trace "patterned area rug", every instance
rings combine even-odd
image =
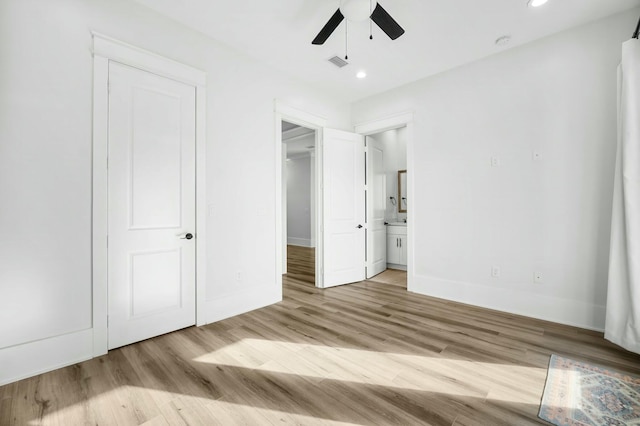
[[[558,426],[640,426],[640,377],[606,368],[552,355],[548,369],[548,373],[539,414],[540,418]]]

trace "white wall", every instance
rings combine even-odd
[[[356,124],[411,110],[416,113],[413,137],[414,155],[407,166],[414,172],[415,194],[410,206],[414,236],[414,259],[410,259],[411,291],[589,328],[602,329],[604,322],[613,173],[616,142],[616,68],[620,60],[621,43],[630,37],[640,11],[634,10],[512,50],[356,103],[351,110]],[[491,266],[500,266],[501,277],[491,277]],[[542,272],[543,283],[533,283],[534,271]],[[491,156],[500,157],[501,167],[491,167]],[[533,151],[540,153],[540,160],[532,160]]]
[[[91,221],[92,42],[91,29],[208,72],[207,109],[207,205],[209,212],[206,237],[208,253],[206,296],[208,321],[213,321],[274,302],[281,296],[275,277],[275,191],[276,171],[274,119],[274,98],[299,109],[327,118],[330,126],[346,129],[350,126],[349,107],[336,104],[324,94],[264,66],[134,2],[125,0],[2,0],[0,8],[0,248],[0,384],[91,356]]]
[[[311,207],[312,194],[311,190],[312,186],[311,171],[312,159],[310,155],[301,156],[288,159],[286,163],[287,171],[287,228],[288,244],[303,246],[308,247],[312,247]]]

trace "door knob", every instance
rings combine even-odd
[[[187,234],[183,234],[185,235],[179,238],[184,239],[185,239],[189,240],[193,238],[193,234],[189,233],[185,233]]]
[[[363,225],[360,224],[356,227],[359,229],[363,228]]]

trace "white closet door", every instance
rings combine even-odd
[[[108,247],[109,349],[115,348],[195,324],[195,240],[192,234],[195,229],[195,88],[148,72],[111,62],[109,66],[109,137],[108,180],[109,192]]]

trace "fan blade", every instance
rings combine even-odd
[[[312,44],[317,45],[322,45],[335,30],[338,26],[344,19],[344,17],[340,10],[338,9],[321,30],[312,42]]]
[[[405,31],[388,13],[382,6],[378,3],[371,16],[371,18],[376,25],[389,36],[393,41],[405,33]]]

